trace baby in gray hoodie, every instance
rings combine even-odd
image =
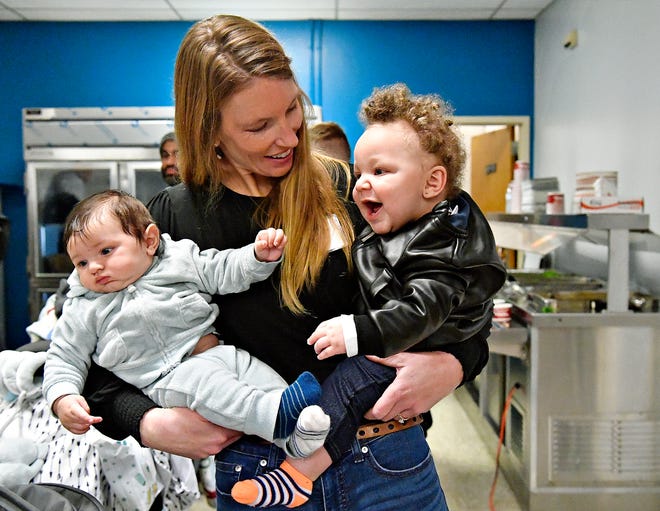
[[[162,407],[189,407],[215,424],[273,441],[294,457],[304,457],[321,447],[329,428],[329,417],[316,405],[320,397],[320,385],[311,373],[305,372],[290,386],[271,368],[241,349],[219,343],[212,327],[219,311],[217,305],[211,302],[211,295],[244,292],[252,283],[269,278],[282,256],[287,237],[281,229],[268,228],[259,232],[254,243],[238,249],[201,251],[191,240],[174,241],[166,234],[161,234],[145,205],[125,192],[109,190],[91,196],[77,204],[68,217],[64,232],[64,242],[75,269],[68,279],[70,289],[60,317],[53,332],[44,370],[43,392],[54,413],[69,431],[80,435],[103,419],[93,415],[81,394],[91,360],[138,388]]]

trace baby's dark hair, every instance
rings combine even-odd
[[[123,231],[141,242],[144,232],[149,225],[155,222],[145,205],[136,198],[129,194],[120,190],[108,190],[91,195],[77,203],[68,215],[66,219],[63,235],[63,243],[66,247],[71,237],[86,237],[90,224],[101,219],[106,214],[113,215],[119,221]]]
[[[445,167],[447,171],[446,193],[448,198],[454,197],[460,190],[466,155],[460,134],[452,120],[453,111],[450,105],[436,94],[414,95],[405,84],[398,83],[388,86],[374,89],[370,97],[364,100],[361,107],[360,118],[365,125],[396,122],[400,120],[409,124],[417,134],[422,148],[429,153],[435,155],[439,164]]]

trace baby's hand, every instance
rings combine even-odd
[[[255,241],[255,255],[258,260],[264,262],[273,262],[278,260],[282,255],[287,239],[282,229],[267,228],[258,232]]]
[[[346,349],[341,319],[337,317],[322,322],[307,340],[308,344],[313,346],[319,360],[323,360],[332,356],[346,353]]]
[[[60,397],[53,405],[53,411],[58,417],[63,426],[72,433],[77,434],[81,434],[85,433],[89,430],[91,425],[101,422],[103,418],[96,416],[91,416],[89,407],[86,401],[81,395],[71,394]]]

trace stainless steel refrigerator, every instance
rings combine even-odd
[[[158,151],[159,142],[164,134],[173,130],[174,107],[120,107],[88,108],[25,108],[22,112],[23,149],[26,166],[25,178],[28,224],[28,261],[27,266],[30,290],[29,298],[31,319],[36,320],[48,296],[56,290],[61,279],[67,277],[72,268],[65,251],[60,242],[65,217],[76,202],[89,195],[110,188],[118,188],[133,194],[145,203],[156,193],[166,186],[160,174],[161,164]]]

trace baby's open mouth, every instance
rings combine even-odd
[[[382,205],[382,203],[374,201],[364,201],[363,203],[370,215],[374,215],[375,214],[381,209]]]

